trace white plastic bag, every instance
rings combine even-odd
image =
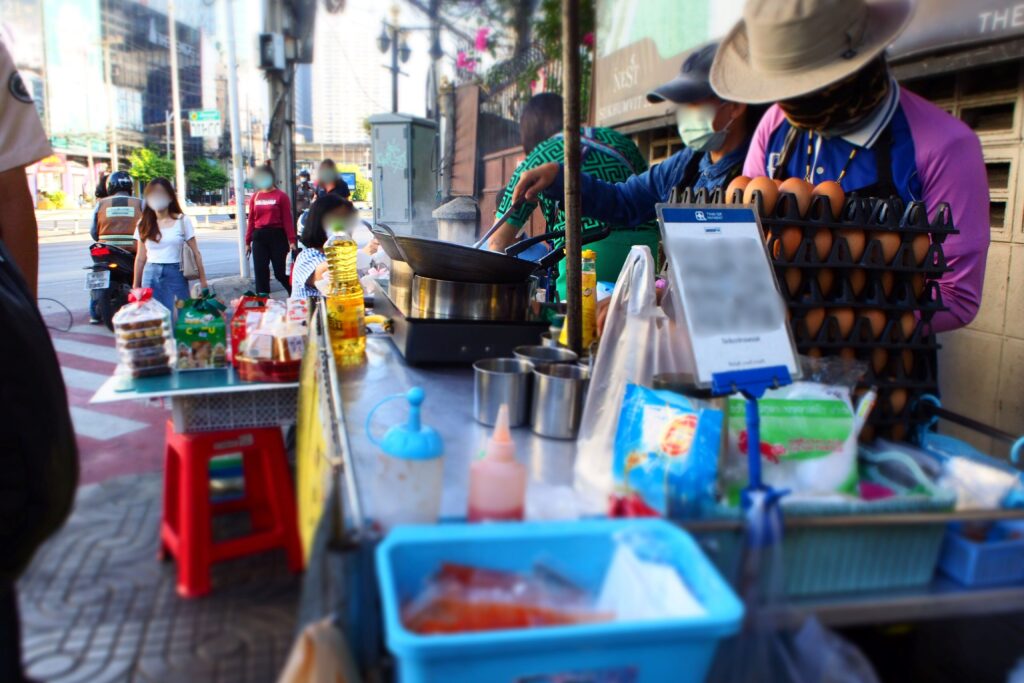
[[[607,507],[608,497],[613,491],[613,459],[616,428],[626,385],[630,383],[650,386],[653,376],[664,373],[693,373],[686,351],[687,339],[684,330],[677,330],[671,318],[657,304],[655,283],[656,273],[654,260],[648,246],[633,246],[619,275],[612,296],[603,336],[592,370],[588,393],[577,441],[577,457],[575,465],[575,487],[591,512],[603,512]],[[671,292],[667,292],[665,307],[670,308]]]

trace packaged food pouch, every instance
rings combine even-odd
[[[668,518],[695,518],[715,503],[719,453],[723,420],[722,412],[670,391],[659,391],[633,384],[627,384],[619,418],[614,447],[613,474],[618,495],[637,496],[651,509]]]
[[[174,330],[174,335],[177,352],[177,361],[176,366],[178,370],[198,370],[227,367],[227,332],[223,312],[227,308],[208,290],[204,290],[199,297],[178,303],[178,315]]]
[[[239,352],[239,346],[246,337],[250,323],[253,327],[258,321],[258,317],[248,323],[248,313],[261,313],[270,297],[263,295],[259,295],[248,290],[238,299],[232,302],[231,329],[231,342],[230,349],[232,362],[237,366],[235,359]]]

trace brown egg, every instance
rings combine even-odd
[[[849,308],[839,308],[835,309],[830,309],[829,313],[835,318],[838,324],[839,333],[842,339],[847,339],[854,326],[855,316],[853,309]]]
[[[809,336],[812,338],[816,337],[824,321],[825,315],[825,308],[815,308],[809,310],[804,314],[804,318]]]
[[[890,438],[892,441],[899,442],[904,441],[907,435],[907,431],[905,425],[901,423],[897,423],[892,426],[890,433]]]
[[[845,194],[840,184],[835,181],[826,181],[817,185],[813,191],[813,195],[824,195],[828,197],[834,219],[838,219],[841,214],[845,200]]]
[[[894,231],[877,231],[872,234],[872,237],[880,242],[883,259],[886,264],[890,264],[894,258],[899,249],[901,240],[899,234]]]
[[[859,269],[853,269],[848,271],[850,284],[854,296],[859,296],[866,284],[866,271]]]
[[[744,204],[754,203],[755,199],[755,193],[760,193],[762,197],[764,211],[765,215],[770,215],[774,210],[777,202],[779,190],[771,178],[761,176],[750,180],[744,191]]]
[[[913,276],[912,281],[912,285],[915,297],[919,299],[922,295],[925,288],[925,279],[923,275],[918,274]]]
[[[739,190],[741,196],[743,196],[743,192],[749,183],[751,179],[741,175],[733,179],[726,188],[725,195],[726,203],[732,204],[737,190]]]
[[[861,316],[868,319],[870,326],[873,339],[878,339],[883,333],[886,323],[886,315],[884,311],[873,309],[868,309],[861,312]]]
[[[814,233],[814,237],[815,250],[819,261],[824,262],[826,261],[831,250],[833,242],[831,231],[825,228],[821,228]]]
[[[840,358],[851,361],[856,360],[856,353],[854,349],[849,347],[845,347],[840,350],[838,354]]]
[[[779,188],[780,188],[784,181],[783,179],[774,179],[773,177],[773,181],[778,189]]]
[[[858,438],[859,442],[868,444],[873,442],[875,439],[875,430],[873,425],[869,424],[865,424],[862,429]]]
[[[917,320],[913,313],[907,312],[900,317],[900,324],[902,333],[905,339],[910,339],[917,325]]]
[[[806,355],[813,358],[822,358],[822,352],[820,348],[815,347],[807,350]]]
[[[845,229],[838,231],[838,234],[846,240],[851,256],[854,261],[859,261],[864,252],[866,244],[866,237],[864,231],[855,229]]]
[[[928,251],[930,247],[930,241],[928,235],[924,234],[917,234],[912,241],[912,248],[916,265],[923,265]]]
[[[784,277],[785,285],[790,296],[796,297],[802,283],[802,274],[800,268],[787,268],[784,273]]]
[[[901,415],[905,406],[906,406],[908,395],[907,390],[902,388],[898,388],[892,390],[889,396],[890,405],[894,416]]]
[[[831,269],[823,268],[818,271],[817,277],[819,288],[823,296],[827,296],[833,287],[834,281],[834,274]]]
[[[799,227],[790,226],[783,228],[779,239],[775,243],[775,247],[773,255],[776,258],[781,258],[785,260],[791,260],[794,258],[803,238],[803,230]]]
[[[796,177],[792,177],[782,182],[778,189],[780,193],[792,193],[796,200],[798,213],[801,217],[805,216],[810,205],[813,190],[813,186],[805,180]]]
[[[893,290],[895,279],[894,274],[890,271],[883,271],[881,275],[881,284],[884,296],[888,297],[891,296]]]
[[[888,362],[888,354],[885,348],[877,348],[872,351],[872,367],[876,375],[882,373]]]
[[[902,353],[902,358],[904,373],[908,376],[912,376],[915,362],[914,353],[910,350],[904,350]]]

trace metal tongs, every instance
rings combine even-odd
[[[523,204],[523,200],[520,199],[513,204],[488,230],[478,241],[473,244],[473,249],[480,249],[507,220],[513,212]]]

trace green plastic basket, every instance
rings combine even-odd
[[[936,523],[876,524],[859,522],[846,527],[785,525],[782,553],[783,573],[782,589],[786,597],[794,598],[806,596],[917,587],[928,584],[933,576],[945,534],[945,524]],[[955,503],[955,494],[944,491],[935,496],[906,496],[870,502],[862,501],[796,502],[783,505],[784,518],[862,516],[951,511]],[[716,531],[697,534],[705,551],[723,574],[734,581],[738,572],[743,540],[742,531]],[[735,508],[719,508],[711,518],[738,518],[740,514]]]

